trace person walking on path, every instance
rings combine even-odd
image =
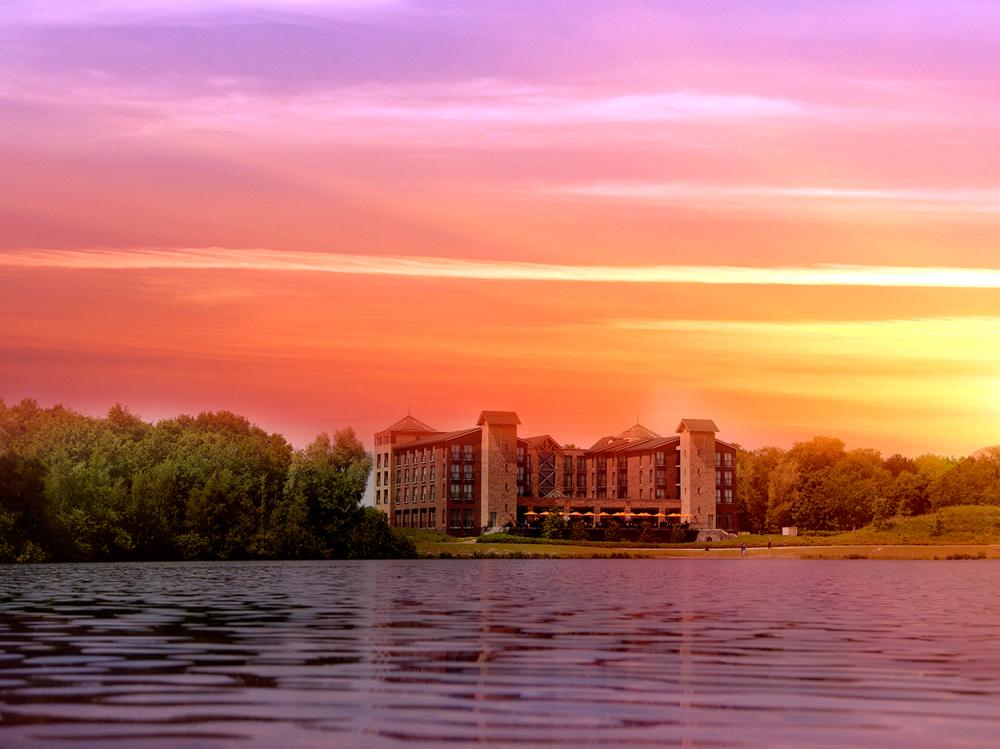
[[[741,543],[740,547],[740,551],[741,557],[745,556],[746,554],[746,545]]]

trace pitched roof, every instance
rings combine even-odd
[[[679,433],[684,431],[695,432],[711,432],[716,433],[720,431],[713,420],[706,419],[694,419],[686,418],[681,420],[676,430]]]
[[[444,433],[440,432],[413,441],[400,444],[395,447],[395,451],[401,451],[416,447],[421,447],[448,442],[452,440],[480,432],[479,427]]]
[[[678,441],[680,437],[674,436],[668,437],[658,437],[646,440],[638,440],[630,442],[616,437],[604,437],[587,451],[592,453],[605,452],[609,453],[638,452],[659,448]]]
[[[384,431],[426,432],[435,432],[436,430],[414,417],[409,414],[383,430]]]
[[[487,423],[495,425],[520,425],[521,423],[516,413],[512,411],[497,411],[486,410],[482,411],[476,425],[482,425]]]
[[[595,451],[602,450],[608,447],[624,441],[616,437],[606,436],[601,438],[590,447],[588,451]]]
[[[559,447],[559,443],[550,436],[552,435],[541,435],[523,438],[526,445],[528,447],[534,448],[543,443],[547,440]]]
[[[637,441],[657,438],[661,436],[637,422],[634,426],[630,427],[619,434],[617,437],[629,441]]]

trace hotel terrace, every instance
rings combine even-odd
[[[543,512],[558,511],[587,525],[605,525],[612,520],[626,524],[649,523],[653,526],[684,522],[694,529],[739,531],[742,520],[734,502],[736,447],[715,437],[719,430],[711,419],[682,419],[672,436],[663,437],[638,423],[614,436],[603,437],[587,449],[563,445],[548,434],[522,438],[516,433],[521,420],[511,411],[482,411],[474,427],[443,433],[409,415],[374,435],[374,506],[387,514],[392,526],[435,529],[456,535],[468,535],[537,523]]]

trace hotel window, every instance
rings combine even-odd
[[[655,452],[655,460],[656,466],[665,466],[665,453],[661,451]]]
[[[456,462],[451,465],[451,477],[452,481],[458,481],[460,474],[460,467]]]
[[[563,457],[563,472],[571,472],[573,469],[573,456],[567,456],[569,455]]]
[[[396,471],[395,481],[397,484],[401,483],[401,469],[397,468]]]
[[[472,465],[465,465],[463,475],[465,481],[472,481],[474,478],[473,469]]]
[[[722,470],[720,469],[716,469],[715,474],[716,476],[715,480],[717,485],[722,483]]]
[[[656,499],[664,499],[665,497],[665,489],[661,488],[657,488],[655,491]]]
[[[453,482],[450,486],[450,498],[458,500],[461,496],[461,485]]]
[[[725,503],[733,503],[733,489],[725,489],[723,493]]]
[[[435,501],[435,489],[436,487],[434,483],[431,483],[429,489],[429,497],[430,501]]]
[[[474,457],[474,451],[472,445],[464,445],[464,461],[473,461]]]
[[[715,457],[715,462],[716,466],[721,466],[722,462],[722,455],[720,452],[716,452]]]
[[[451,459],[453,461],[458,461],[460,458],[460,446],[456,444],[450,445]]]
[[[473,528],[473,510],[464,510],[464,528],[469,529]]]
[[[395,496],[395,500],[398,504],[401,500],[401,491],[399,487],[397,487],[396,490]]]
[[[429,478],[432,483],[435,481],[436,472],[435,469],[435,465],[432,463],[430,467],[430,473]]]
[[[426,464],[427,460],[427,449],[425,448],[421,450],[421,462]]]
[[[381,466],[382,455],[380,452],[378,455],[377,453],[376,468],[381,468]]]
[[[733,475],[732,471],[725,471],[725,479],[724,483],[727,485],[732,485],[733,481]]]
[[[576,467],[578,471],[586,471],[586,460],[585,456],[578,456],[576,460]]]
[[[432,528],[436,527],[436,508],[430,508],[428,514],[428,527]]]
[[[722,502],[722,490],[717,488],[715,491],[716,495],[716,501],[717,503]]]
[[[724,453],[724,464],[727,466],[731,466],[733,463],[733,455],[730,453]]]
[[[426,488],[425,486],[421,486],[420,491],[420,500],[421,502],[426,501]]]
[[[450,510],[450,528],[460,528],[460,519],[461,515],[459,510]]]
[[[427,478],[427,475],[426,466],[422,466],[420,472],[421,482],[426,482]]]
[[[409,496],[408,488],[404,488],[403,495],[403,502],[406,503],[408,502]]]
[[[377,473],[376,474],[376,485],[377,487],[381,486],[381,472]]]
[[[471,502],[474,498],[474,484],[463,484],[463,491],[464,499]]]
[[[404,469],[404,482],[407,483],[410,481],[410,473],[409,468],[405,468],[407,469]]]

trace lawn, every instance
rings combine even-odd
[[[594,542],[576,542],[568,540],[526,539],[500,534],[476,539],[451,537],[434,531],[408,529],[404,531],[424,557],[487,558],[740,558],[739,545],[746,544],[748,558],[848,559],[939,559],[1000,558],[1000,506],[957,506],[943,509],[939,514],[893,518],[884,529],[877,530],[870,526],[845,533],[789,537],[777,535],[749,535],[714,543],[646,545],[636,543]],[[766,548],[769,540],[773,548]]]

